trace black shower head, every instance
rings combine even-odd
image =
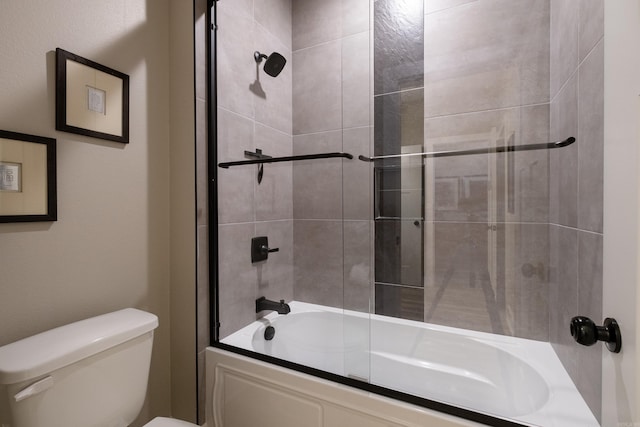
[[[254,54],[254,58],[257,63],[261,62],[264,57],[266,60],[263,69],[267,74],[273,77],[277,77],[283,69],[286,63],[286,59],[279,52],[274,52],[268,56],[257,51]]]

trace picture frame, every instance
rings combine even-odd
[[[57,47],[56,52],[56,129],[62,131],[123,143],[129,143],[129,76],[123,73],[61,49]]]
[[[56,139],[8,131],[0,130],[0,223],[18,222],[57,221],[56,164]]]

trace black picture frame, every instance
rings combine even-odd
[[[50,221],[57,221],[56,162],[56,139],[8,131],[0,130],[0,223]]]
[[[129,76],[123,73],[74,54],[57,47],[56,52],[56,129],[62,131],[123,143],[129,143]]]

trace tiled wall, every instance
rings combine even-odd
[[[575,136],[577,141],[573,146],[552,152],[550,170],[550,224],[549,229],[551,270],[549,286],[550,316],[550,340],[561,360],[597,418],[601,415],[601,346],[585,347],[576,344],[570,336],[568,325],[571,317],[578,315],[588,316],[598,323],[602,322],[603,177],[604,109],[603,93],[604,83],[604,4],[602,0],[575,1],[565,0],[551,0],[551,138],[564,138],[566,134]]]
[[[254,1],[221,1],[217,3],[218,89],[218,162],[244,160],[244,152],[261,149],[263,153],[274,157],[292,155],[292,91],[291,0],[267,0],[252,2]],[[256,319],[255,299],[263,295],[270,299],[293,299],[293,242],[292,167],[288,163],[265,165],[262,183],[257,182],[258,166],[242,166],[218,170],[218,213],[219,277],[224,286],[219,287],[220,337],[224,337]],[[258,65],[253,58],[254,50],[269,55],[275,51],[281,53],[288,62],[279,76],[275,79],[262,71],[264,62]],[[279,247],[279,252],[271,254],[267,262],[251,263],[251,238],[264,235],[269,238],[269,247]]]
[[[369,155],[370,137],[370,55],[369,0],[296,0],[292,2],[293,20],[293,154],[305,154],[343,151],[356,155]],[[294,299],[345,308],[368,311],[370,290],[370,207],[369,166],[355,158],[351,160],[332,159],[297,162],[293,164],[293,231],[295,276]]]

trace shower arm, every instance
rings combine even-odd
[[[571,145],[576,141],[574,137],[570,137],[564,140],[553,142],[524,145],[491,147],[465,150],[452,150],[428,152],[399,154],[378,156],[368,157],[361,155],[358,158],[363,161],[371,162],[379,160],[419,156],[423,158],[429,158],[448,157],[481,154],[486,154],[510,152],[549,149],[561,148]]]
[[[320,153],[314,154],[279,157],[271,157],[260,154],[260,156],[253,155],[257,157],[251,160],[224,162],[217,164],[221,168],[228,168],[234,166],[257,164],[274,163],[291,161],[309,160],[331,158],[341,158],[354,159],[352,154],[341,152],[332,152],[328,153]],[[244,153],[247,155],[250,153]]]

